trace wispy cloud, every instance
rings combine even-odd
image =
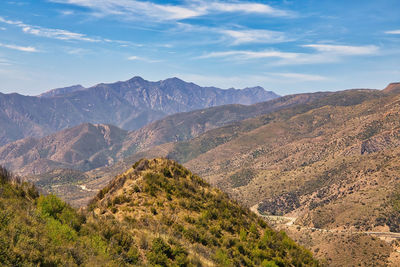
[[[72,32],[67,30],[61,29],[55,29],[38,26],[26,24],[20,21],[6,19],[0,16],[0,22],[18,27],[25,33],[37,36],[48,38],[61,40],[66,41],[80,41],[96,43],[102,42],[105,43],[113,43],[117,44],[121,46],[130,47],[140,47],[144,45],[138,44],[132,42],[120,40],[114,40],[105,38],[97,37],[91,37],[85,34],[81,33]]]
[[[398,30],[385,31],[386,34],[396,34],[394,35],[399,34],[400,34],[400,29]]]
[[[127,59],[127,60],[132,61],[141,61],[149,63],[156,63],[161,62],[161,60],[157,60],[149,59],[144,57],[136,56],[129,56]]]
[[[207,53],[195,59],[224,58],[230,60],[244,60],[267,59],[267,58],[278,59],[274,63],[278,65],[312,64],[323,63],[330,63],[339,61],[346,56],[351,56],[374,55],[379,53],[379,47],[373,45],[363,46],[330,45],[324,44],[308,44],[301,47],[310,48],[317,51],[313,53],[287,52],[274,50],[253,51],[247,50],[234,50],[214,52]]]
[[[66,30],[45,28],[36,26],[31,26],[25,25],[27,26],[22,27],[23,32],[38,36],[56,39],[63,40],[88,41],[86,42],[100,42],[100,40],[99,39],[95,39],[88,37],[84,34],[72,32]]]
[[[50,0],[53,2],[83,6],[92,9],[95,15],[100,16],[114,15],[119,16],[122,18],[137,19],[143,17],[152,18],[158,21],[175,21],[202,16],[212,13],[231,13],[235,12],[244,13],[254,13],[263,14],[271,16],[283,17],[294,16],[291,12],[271,7],[270,5],[260,3],[244,2],[238,2],[234,1],[228,2],[214,2],[201,0],[191,1],[186,1],[183,5],[158,4],[147,1],[125,0]]]
[[[232,51],[212,52],[196,58],[206,59],[204,58],[224,58],[229,57],[233,58],[250,59],[271,58],[292,59],[297,57],[300,55],[297,53],[284,52],[271,50],[258,51],[238,50],[230,50]]]
[[[35,47],[29,46],[21,46],[10,44],[8,44],[0,43],[0,47],[2,47],[15,50],[26,52],[38,52],[38,51]]]
[[[221,30],[220,32],[225,35],[233,39],[233,45],[237,45],[247,43],[280,43],[290,41],[290,39],[286,37],[285,33],[276,31],[262,30],[252,30],[249,29],[245,30]]]
[[[70,10],[61,10],[59,11],[62,15],[67,16],[69,16],[75,14],[74,11]]]
[[[101,40],[92,38],[91,38],[84,34],[72,32],[66,30],[60,29],[54,29],[37,26],[29,25],[24,23],[20,21],[16,21],[10,20],[0,17],[0,22],[7,24],[16,26],[22,29],[23,32],[34,35],[44,37],[62,40],[72,40],[92,42],[97,42]]]
[[[310,44],[306,45],[303,45],[303,47],[307,47],[312,48],[320,52],[337,54],[340,55],[368,55],[375,54],[380,50],[376,45],[359,46],[337,45],[325,44]]]
[[[272,16],[282,17],[293,16],[295,13],[284,10],[274,8],[266,4],[259,3],[243,2],[242,3],[238,2],[222,3],[224,2],[214,2],[212,3],[202,2],[202,5],[207,9],[211,11],[230,12],[256,13],[262,14],[266,14]]]

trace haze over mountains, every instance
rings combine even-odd
[[[0,122],[2,126],[0,130],[0,145],[27,137],[42,137],[60,130],[68,128],[84,123],[95,123],[112,124],[126,130],[132,130],[137,129],[151,122],[171,114],[220,105],[237,103],[242,104],[251,104],[264,101],[278,97],[274,92],[266,91],[260,87],[247,88],[242,90],[230,89],[225,90],[213,87],[203,87],[174,78],[156,82],[149,82],[137,76],[127,81],[108,84],[101,84],[88,88],[76,86],[52,90],[37,97],[33,96],[25,96],[17,94],[0,94]]]

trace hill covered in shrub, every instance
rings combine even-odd
[[[211,187],[200,178],[175,162],[164,159],[141,160],[125,173],[117,177],[94,198],[86,209],[77,211],[53,195],[41,196],[32,185],[18,181],[3,168],[0,173],[0,262],[7,266],[318,266],[318,262],[314,260],[310,252],[299,246],[283,232],[276,232],[253,213],[231,200],[219,190]]]

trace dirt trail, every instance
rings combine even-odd
[[[381,238],[400,239],[400,233],[392,232],[386,232],[364,231],[343,230],[333,229],[325,229],[303,226],[295,224],[297,217],[277,216],[265,215],[258,213],[258,204],[256,204],[249,209],[259,216],[265,218],[269,221],[279,225],[283,225],[288,227],[297,228],[315,231],[326,232],[336,233],[359,234],[363,234],[372,235]]]

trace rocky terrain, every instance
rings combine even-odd
[[[58,169],[71,169],[83,171],[88,171],[99,167],[111,165],[120,161],[126,157],[154,146],[166,143],[189,140],[209,130],[245,119],[276,111],[281,109],[315,100],[330,93],[315,93],[313,94],[303,94],[287,96],[252,105],[226,105],[171,115],[143,127],[136,131],[128,132],[115,126],[100,124],[85,123],[42,138],[34,138],[30,137],[16,141],[0,147],[0,164],[21,175],[43,174]]]
[[[89,88],[84,88],[80,85],[52,90],[39,96],[25,96],[17,94],[0,94],[0,123],[2,127],[0,131],[0,146],[13,141],[27,137],[43,137],[60,130],[73,127],[83,123],[106,124],[112,124],[126,130],[132,130],[137,129],[151,122],[171,114],[220,105],[229,104],[251,104],[264,101],[278,97],[277,95],[260,87],[247,88],[242,90],[231,89],[225,90],[213,87],[203,87],[174,78],[156,82],[147,81],[139,77],[135,77],[127,81],[108,84],[99,84]]]
[[[348,90],[327,95],[313,101],[228,125],[208,131],[191,140],[157,146],[133,155],[114,165],[97,169],[84,173],[86,181],[78,181],[78,186],[85,185],[85,190],[77,188],[69,195],[62,186],[48,188],[77,204],[93,191],[110,181],[110,174],[127,167],[136,160],[145,157],[162,156],[177,159],[248,207],[254,207],[262,214],[294,218],[295,228],[289,229],[295,239],[312,249],[320,249],[315,251],[317,257],[326,259],[328,264],[335,266],[343,264],[340,251],[346,244],[351,245],[358,256],[346,261],[349,266],[363,262],[366,267],[371,261],[378,265],[388,264],[399,259],[395,233],[399,231],[400,167],[398,160],[400,153],[399,140],[400,118],[399,113],[400,91],[395,83],[384,90]],[[368,256],[368,247],[375,247],[372,257]],[[367,232],[380,234],[364,237]],[[309,233],[313,229],[323,229],[321,231]],[[388,242],[381,243],[380,238]],[[332,249],[338,252],[332,254]]]

